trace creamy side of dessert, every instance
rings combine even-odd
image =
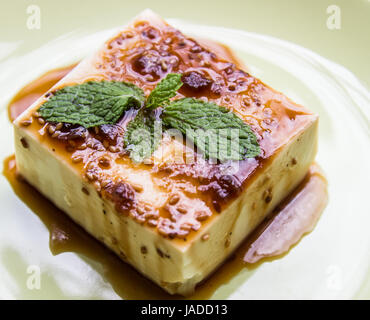
[[[64,78],[20,115],[14,123],[17,167],[21,176],[64,211],[78,224],[142,273],[171,294],[191,294],[197,284],[210,275],[304,178],[316,155],[318,117],[303,107],[294,103],[282,94],[275,91],[202,43],[185,36],[150,11],[144,11],[116,36],[108,40],[100,50],[82,61]],[[168,137],[162,139],[156,151],[143,163],[134,163],[124,148],[125,129],[136,113],[129,110],[116,124],[96,126],[88,129],[77,125],[44,121],[37,110],[62,88],[92,81],[114,81],[131,83],[142,89],[146,96],[170,73],[180,74],[183,84],[173,99],[194,98],[214,103],[228,109],[248,125],[256,136],[261,151],[258,156],[227,163],[236,164],[236,172],[225,172],[225,164],[200,161],[179,163],[173,161],[175,152],[182,149],[183,157],[198,157],[197,152]]]

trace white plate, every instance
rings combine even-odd
[[[169,21],[187,34],[213,39],[225,43],[235,50],[248,67],[251,73],[269,85],[320,115],[320,136],[317,160],[326,173],[329,183],[329,204],[314,231],[306,237],[283,258],[267,262],[252,270],[245,269],[215,291],[212,298],[222,299],[295,298],[312,299],[351,298],[355,297],[368,276],[370,261],[370,204],[369,199],[370,167],[369,163],[370,149],[369,126],[370,94],[349,71],[299,46],[266,36],[228,29],[195,25],[176,20]],[[40,220],[14,193],[6,179],[0,176],[0,298],[80,298],[84,299],[99,298],[120,298],[106,279],[100,265],[81,255],[70,253],[53,256],[49,249],[49,232]],[[6,107],[8,101],[23,85],[50,69],[77,61],[96,48],[115,31],[107,30],[94,34],[79,32],[68,34],[24,56],[6,59],[0,63],[0,86],[2,93],[0,99],[0,157],[4,158],[13,153],[12,128],[7,118]],[[41,290],[27,290],[27,268],[31,265],[39,266],[41,271]]]

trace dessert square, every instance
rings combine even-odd
[[[316,154],[318,117],[246,72],[219,52],[215,52],[204,42],[195,40],[184,35],[147,9],[113,37],[105,42],[101,49],[82,61],[47,93],[30,106],[14,123],[17,168],[22,176],[88,232],[140,272],[171,294],[191,295],[197,284],[205,279],[227,259],[241,243],[303,179]],[[257,138],[261,151],[259,156],[238,161],[214,162],[202,158],[195,149],[165,134],[155,152],[141,164],[133,162],[124,146],[124,136],[127,125],[137,111],[130,110],[114,125],[102,125],[87,129],[81,126],[64,123],[48,123],[37,111],[55,92],[65,87],[93,81],[122,81],[135,84],[148,96],[158,83],[170,73],[181,73],[183,85],[173,99],[189,97],[215,103],[230,110],[252,129]]]

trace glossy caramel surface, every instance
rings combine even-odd
[[[73,64],[73,65],[51,70],[47,72],[37,79],[31,82],[21,89],[12,99],[8,106],[8,116],[11,122],[12,122],[33,103],[44,94],[71,71],[77,64]]]
[[[219,56],[194,40],[187,37],[161,20],[155,21],[137,21],[123,32],[105,43],[104,48],[91,59],[83,62],[32,107],[22,118],[17,120],[19,124],[36,136],[38,140],[60,157],[67,158],[71,165],[80,172],[83,178],[93,184],[101,196],[114,202],[118,213],[132,216],[137,222],[157,229],[160,234],[167,237],[186,239],[192,232],[197,230],[217,212],[221,212],[225,206],[245,188],[247,184],[281,147],[313,121],[317,118],[302,107],[295,104],[283,95],[273,90],[254,77],[243,71],[232,61],[226,60],[224,56]],[[170,72],[182,73],[183,86],[176,98],[187,96],[211,101],[230,109],[250,125],[257,136],[262,150],[261,157],[239,161],[237,172],[225,176],[222,164],[211,164],[205,161],[175,164],[167,161],[152,162],[134,165],[123,148],[123,136],[127,122],[135,115],[135,111],[128,111],[116,125],[105,125],[88,130],[78,126],[65,124],[47,123],[34,112],[54,91],[64,86],[91,80],[114,80],[131,82],[139,86],[148,94],[163,77]],[[164,141],[161,147],[164,151],[173,147],[173,143]],[[184,149],[184,154],[193,151]]]

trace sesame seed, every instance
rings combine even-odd
[[[95,187],[98,192],[102,191],[101,190],[101,185],[99,181],[95,181],[94,184]]]
[[[145,210],[143,208],[139,207],[136,209],[136,210],[139,215],[141,215],[145,213]]]
[[[93,141],[88,141],[87,143],[87,147],[92,148],[94,147]]]
[[[159,227],[158,230],[159,234],[160,234],[164,236],[168,236],[169,235],[169,231],[168,233],[167,228],[161,227]]]
[[[158,222],[158,221],[153,219],[149,219],[148,221],[148,225],[152,227],[153,227],[157,226]]]
[[[43,125],[44,123],[45,125],[45,120],[43,118],[39,117],[38,120],[39,124]]]
[[[131,184],[133,188],[136,192],[142,192],[143,191],[143,187],[141,185],[135,184]]]
[[[201,238],[204,242],[205,241],[209,240],[209,236],[210,237],[208,233],[204,234]]]
[[[220,204],[216,201],[213,201],[213,206],[216,212],[220,213],[221,212],[221,208]]]
[[[269,195],[265,198],[265,202],[267,203],[271,202],[272,198],[272,197],[273,196]]]
[[[138,216],[135,216],[135,220],[141,224],[144,224],[146,220],[144,216],[140,215],[136,215]]]
[[[171,205],[175,205],[180,199],[179,195],[177,194],[175,194],[171,196],[169,200],[169,204]]]
[[[147,75],[145,78],[146,80],[150,82],[154,80],[154,77],[151,75]]]
[[[114,153],[118,152],[119,148],[115,146],[109,146],[108,149],[110,152]]]
[[[84,143],[80,145],[76,148],[79,150],[85,150],[87,147],[88,146]]]
[[[228,237],[225,242],[225,247],[228,248],[229,247],[231,243],[231,239]]]
[[[83,160],[81,156],[75,156],[77,157],[72,157],[72,162],[75,163],[79,163],[83,161],[81,160]]]
[[[113,181],[109,180],[111,179],[107,179],[101,182],[101,186],[104,188]]]
[[[96,179],[96,178],[95,174],[91,173],[92,172],[88,172],[87,171],[86,176],[88,179],[88,180],[92,181]]]
[[[170,220],[171,221],[175,223],[176,222],[179,220],[179,215],[173,214],[171,214],[169,218]]]
[[[178,212],[182,214],[185,214],[189,211],[183,206],[178,206],[177,209]]]
[[[26,119],[21,121],[20,124],[23,126],[30,126],[28,125],[32,124],[32,118],[28,119]]]
[[[36,111],[35,110],[32,114],[33,117],[38,118],[40,117],[40,114]]]
[[[183,239],[188,235],[190,231],[188,230],[178,230],[176,234],[177,237],[181,239]]]
[[[152,211],[145,214],[146,219],[152,219],[157,220],[159,217],[158,213],[154,211]]]
[[[51,137],[54,138],[58,138],[60,135],[60,131],[55,131],[52,135]]]
[[[158,248],[156,248],[157,253],[162,259],[164,256],[164,255],[162,251]]]
[[[180,227],[181,230],[190,230],[192,226],[190,223],[183,223]]]
[[[119,253],[122,258],[122,259],[126,260],[127,258],[125,254],[121,251]]]
[[[20,140],[22,145],[24,148],[28,148],[29,147],[28,143],[25,138],[21,138]]]
[[[161,66],[164,71],[166,71],[168,68],[168,66],[164,60],[161,61]]]
[[[205,211],[200,211],[195,213],[196,220],[200,221],[204,221],[205,220],[209,217],[207,212]]]
[[[48,131],[50,135],[54,135],[52,134],[55,132],[56,128],[54,126],[50,125],[48,127]]]

